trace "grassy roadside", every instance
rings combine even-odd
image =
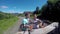
[[[6,19],[0,20],[0,34],[4,33],[3,32],[3,31],[7,30],[7,29],[15,24],[18,19],[17,17],[13,17],[15,18]]]

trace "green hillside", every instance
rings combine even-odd
[[[17,17],[12,14],[0,12],[0,34],[1,34],[10,27],[14,25],[18,19],[18,17]]]
[[[7,13],[0,12],[0,20],[3,19],[9,19],[15,17],[14,15]]]

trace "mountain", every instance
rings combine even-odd
[[[5,13],[1,11],[0,12],[0,20],[3,19],[8,19],[13,17],[15,16],[9,13]]]

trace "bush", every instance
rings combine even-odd
[[[38,16],[39,19],[49,20],[49,21],[58,22],[60,21],[60,17],[59,16],[60,16],[60,1],[58,1],[57,3],[53,4],[49,2],[47,4],[45,8],[45,9],[43,9],[41,15]],[[44,8],[44,7],[43,8]]]

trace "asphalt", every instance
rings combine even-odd
[[[37,29],[33,29],[31,33],[32,34],[46,34],[55,29],[58,25],[58,23],[54,22],[53,23],[43,28]],[[19,19],[14,26],[13,26],[9,28],[5,31],[4,30],[4,34],[24,34],[22,33],[27,34],[28,34],[28,31],[27,31],[24,33],[23,31],[19,32],[18,30],[23,18],[25,17],[19,17]]]
[[[22,19],[25,17],[19,17],[19,19],[16,23],[16,24],[9,28],[5,31],[4,30],[4,34],[16,34],[16,32],[18,32],[19,27],[22,21]]]

